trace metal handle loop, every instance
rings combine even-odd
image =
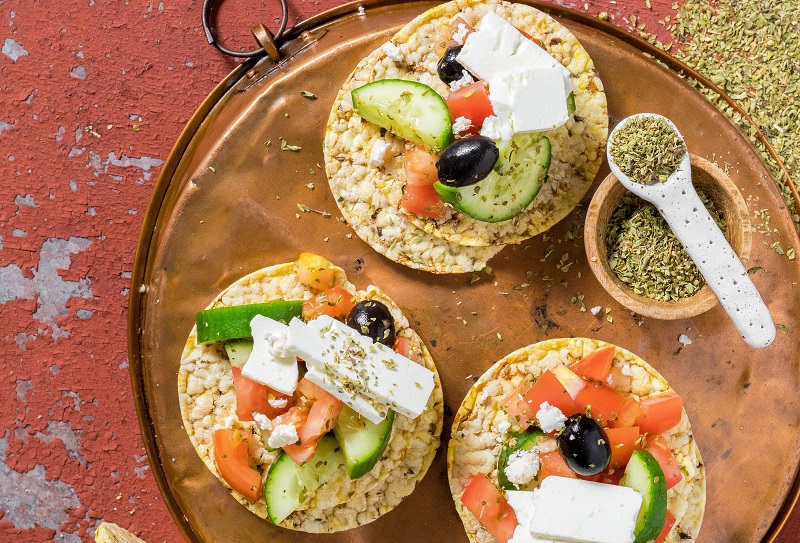
[[[204,0],[202,14],[202,23],[208,43],[224,54],[235,57],[242,58],[251,58],[261,56],[265,53],[276,62],[281,58],[277,48],[277,44],[280,40],[285,32],[288,21],[288,8],[286,0],[280,0],[281,8],[281,16],[280,25],[277,33],[273,36],[266,26],[260,23],[254,26],[251,30],[254,37],[261,47],[255,50],[247,52],[234,51],[227,48],[218,42],[216,35],[216,27],[211,24],[211,11],[216,0]]]

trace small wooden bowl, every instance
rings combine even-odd
[[[696,316],[712,308],[719,300],[707,284],[692,296],[675,301],[659,301],[637,294],[610,269],[606,245],[606,235],[610,218],[628,192],[613,174],[609,174],[600,185],[592,199],[586,215],[584,234],[585,247],[589,264],[595,276],[608,293],[622,305],[640,315],[663,320],[674,320]],[[692,181],[695,188],[703,191],[716,205],[726,222],[726,238],[745,265],[751,254],[752,235],[748,209],[745,200],[732,180],[716,165],[698,156],[691,155]]]

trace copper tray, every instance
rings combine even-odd
[[[777,322],[788,326],[768,349],[752,350],[744,344],[719,306],[695,319],[670,322],[647,319],[641,324],[603,291],[587,267],[580,231],[586,206],[581,206],[547,234],[505,249],[491,261],[492,274],[437,276],[396,265],[374,252],[341,223],[322,169],[322,139],[330,105],[342,82],[361,58],[433,2],[367,4],[368,16],[359,18],[352,4],[322,14],[294,29],[280,50],[286,60],[276,67],[268,58],[238,67],[202,104],[179,139],[159,179],[144,222],[133,275],[129,323],[130,368],[140,423],[153,471],[168,506],[187,540],[200,542],[251,541],[467,541],[447,488],[444,451],[453,414],[476,377],[506,353],[532,342],[560,336],[589,336],[615,343],[642,356],[663,373],[683,398],[707,467],[708,497],[701,542],[771,542],[796,500],[800,426],[797,396],[799,347],[790,335],[800,320],[793,288],[800,278],[796,264],[767,246],[777,239],[784,249],[799,245],[788,214],[766,168],[746,139],[676,72],[653,60],[670,58],[607,25],[560,7],[530,2],[555,16],[575,33],[595,61],[607,91],[612,124],[633,112],[652,111],[675,119],[693,153],[732,165],[729,172],[754,210],[769,210],[773,233],[755,233],[750,265],[765,268],[752,276]],[[176,391],[178,360],[196,310],[205,306],[223,287],[250,271],[274,263],[293,260],[302,249],[320,252],[341,265],[359,288],[374,282],[391,295],[404,309],[434,355],[443,380],[447,407],[442,447],[426,479],[397,509],[363,528],[330,536],[311,536],[277,528],[240,507],[200,461],[182,427]],[[579,293],[587,307],[611,308],[610,315],[580,311]],[[332,218],[299,211],[297,203],[334,214]],[[677,355],[678,337],[685,332],[694,342]],[[300,152],[281,151],[280,138],[303,148]],[[300,96],[300,89],[316,93],[316,101]],[[609,173],[605,166],[596,179]]]

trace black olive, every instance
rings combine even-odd
[[[610,461],[611,455],[611,448],[607,435],[599,423],[589,416],[582,414],[577,414],[568,418],[565,427],[557,438],[559,448],[568,466],[577,474],[589,476],[598,474],[606,469]]]
[[[363,335],[369,336],[375,341],[391,347],[395,344],[395,327],[394,320],[387,306],[378,301],[370,300],[366,300],[357,303],[349,313],[347,319],[347,325],[357,330]]]
[[[443,82],[448,84],[454,81],[460,80],[463,76],[464,68],[456,59],[456,57],[460,52],[463,46],[452,46],[447,48],[446,52],[437,64],[437,71],[440,78]]]
[[[491,139],[481,136],[472,136],[458,140],[446,149],[439,158],[436,163],[439,181],[444,185],[456,187],[461,187],[475,184],[488,176],[497,163],[499,156],[499,150],[496,144]]]

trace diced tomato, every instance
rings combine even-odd
[[[296,464],[301,465],[305,463],[315,455],[318,441],[314,441],[306,445],[300,445],[294,444],[286,445],[281,449],[289,455]]]
[[[668,509],[666,513],[666,518],[664,526],[661,532],[655,540],[655,543],[663,543],[670,532],[676,521],[675,517]]]
[[[300,254],[295,264],[295,271],[298,281],[303,284],[317,290],[326,290],[332,287],[336,273],[335,266],[325,258],[315,254],[306,252]]]
[[[592,417],[600,421],[603,425],[617,417],[625,398],[622,394],[605,384],[588,383],[578,394],[575,399],[575,403],[581,408],[590,407]]]
[[[432,185],[413,185],[407,184],[400,205],[404,209],[409,212],[426,217],[436,219],[443,219],[446,215],[446,207],[440,199],[438,194]]]
[[[573,400],[577,397],[578,393],[587,385],[587,381],[574,373],[568,366],[558,365],[551,370]]]
[[[612,428],[630,427],[635,425],[637,421],[643,417],[644,412],[641,406],[637,400],[631,396],[627,396],[622,405],[617,413],[616,417],[608,421],[608,425]]]
[[[250,466],[248,444],[247,438],[238,430],[223,428],[215,431],[213,436],[214,448],[214,457],[216,465],[221,477],[235,490],[244,496],[249,502],[254,503],[261,497],[262,478],[258,471]]]
[[[298,435],[303,446],[317,442],[324,434],[333,429],[344,407],[344,403],[327,392],[321,389],[318,390],[324,395],[316,398],[310,410],[306,421],[304,425],[298,429]]]
[[[679,424],[682,414],[682,400],[680,396],[673,392],[645,399],[640,402],[643,412],[641,420],[637,421],[642,433],[659,434]]]
[[[299,429],[306,421],[310,412],[311,404],[310,402],[303,402],[292,407],[286,412],[278,416],[272,421],[273,427],[283,424],[291,424],[295,426]]]
[[[302,316],[307,321],[313,320],[321,315],[327,315],[333,318],[345,318],[354,307],[353,298],[353,294],[339,286],[335,286],[318,295],[304,301],[302,308]]]
[[[607,347],[595,351],[578,362],[572,365],[570,369],[579,376],[601,382],[605,382],[608,377],[610,370],[616,351],[616,347]]]
[[[479,521],[484,528],[500,543],[506,543],[512,537],[517,525],[516,514],[498,488],[483,473],[478,473],[466,487],[461,497],[461,502]]]
[[[488,91],[483,82],[478,81],[450,93],[447,99],[447,105],[450,111],[451,118],[454,122],[458,117],[464,117],[470,120],[472,127],[461,134],[478,134],[485,118],[495,114],[488,96]]]
[[[660,435],[649,435],[646,439],[645,446],[645,450],[649,451],[656,459],[665,475],[667,489],[672,488],[682,480],[683,476],[680,467],[670,449],[664,437]]]
[[[635,448],[640,437],[639,427],[635,427],[612,428],[605,429],[611,449],[611,459],[609,465],[610,469],[622,471],[630,459],[632,453]]]
[[[309,380],[304,377],[304,378],[299,381],[297,385],[296,391],[308,400],[315,400],[329,396],[330,394],[326,391]]]
[[[562,384],[558,379],[550,370],[546,370],[533,384],[523,398],[522,402],[526,405],[521,411],[524,416],[520,417],[519,424],[523,429],[528,427],[535,417],[542,403],[546,402],[550,405],[558,408],[564,415],[568,416],[581,412],[580,408],[574,402]]]
[[[528,427],[531,423],[527,420],[536,414],[529,414],[529,405],[524,401],[524,397],[531,387],[531,383],[526,379],[521,383],[502,401],[501,405],[504,410],[512,421],[522,425],[523,429]]]
[[[402,337],[397,336],[395,342],[393,346],[393,350],[399,354],[413,361],[417,361],[420,355],[420,353],[416,348],[412,347],[412,343],[409,339]]]
[[[607,484],[618,485],[621,479],[624,474],[624,469],[614,469],[608,468],[606,471],[602,472],[596,482]]]
[[[561,454],[560,450],[557,449],[549,452],[540,454],[541,469],[539,479],[541,481],[545,478],[553,475],[570,478],[578,478],[577,474],[567,465]]]
[[[406,179],[408,185],[431,185],[438,180],[438,171],[436,165],[438,157],[418,147],[404,152],[404,168]]]
[[[473,27],[466,23],[463,18],[459,17],[454,18],[444,35],[436,44],[434,48],[436,54],[440,57],[444,56],[447,49],[452,46],[463,45],[464,41],[468,35],[475,31]],[[459,29],[460,23],[465,26],[466,31],[461,39],[461,43],[456,42],[453,37]]]
[[[256,382],[243,376],[239,368],[232,366],[233,381],[236,398],[237,418],[241,421],[253,421],[252,412],[261,413],[272,419],[288,410],[293,404],[291,397],[278,392],[265,385]],[[286,405],[282,407],[273,407],[268,400],[286,400]]]

